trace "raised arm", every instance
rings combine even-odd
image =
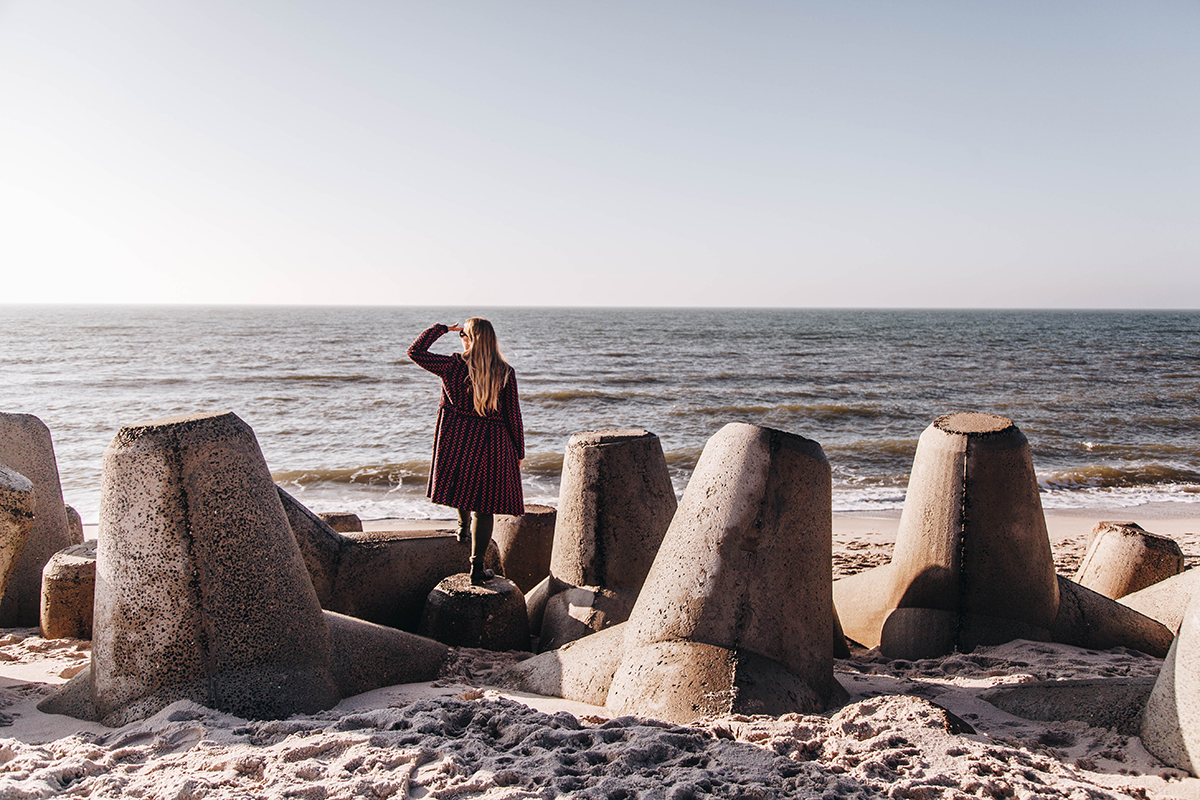
[[[514,444],[518,460],[524,460],[525,454],[523,423],[519,401],[516,374],[513,370],[501,391],[501,400],[500,404],[504,419],[505,425]]]
[[[407,351],[408,357],[424,369],[439,375],[443,374],[453,363],[453,357],[429,352],[429,347],[451,329],[447,325],[438,323],[425,330],[414,342]]]

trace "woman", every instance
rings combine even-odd
[[[500,355],[493,326],[486,318],[469,318],[462,326],[437,324],[424,331],[408,350],[408,356],[419,366],[441,377],[442,385],[427,494],[434,503],[454,507],[459,515],[459,542],[471,540],[470,583],[480,585],[495,575],[483,568],[483,561],[491,536],[495,514],[522,515],[524,508],[520,469],[524,456],[524,437],[515,372]],[[464,352],[450,356],[429,353],[429,347],[450,330],[459,332]]]

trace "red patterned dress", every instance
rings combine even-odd
[[[524,458],[524,436],[515,371],[511,371],[500,393],[497,411],[481,416],[474,410],[472,386],[469,381],[467,366],[461,354],[445,355],[430,353],[428,348],[450,329],[437,323],[423,332],[409,348],[408,355],[416,364],[442,378],[442,388],[434,440],[433,455],[427,494],[434,503],[471,511],[512,515],[523,515],[524,503],[518,461]]]

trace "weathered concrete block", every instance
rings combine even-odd
[[[643,583],[678,505],[658,436],[641,429],[581,432],[570,437],[565,453],[550,572],[561,581],[576,586],[600,586],[637,592]]]
[[[1120,598],[1119,603],[1159,622],[1174,634],[1179,631],[1187,609],[1194,597],[1200,593],[1200,569],[1193,568]]]
[[[1058,611],[1050,630],[1052,641],[1098,650],[1121,646],[1130,647],[1160,658],[1166,655],[1173,638],[1172,632],[1159,622],[1113,600],[1090,590],[1059,575],[1060,601]]]
[[[33,627],[39,624],[42,570],[47,560],[56,552],[71,544],[71,536],[63,499],[50,431],[37,417],[28,414],[0,413],[0,463],[27,478],[33,485],[36,498],[36,515],[27,539],[11,575],[7,588],[0,603],[0,627]]]
[[[456,541],[454,524],[432,523],[429,529],[410,531],[378,531],[340,534],[283,489],[277,490],[322,608],[377,624],[412,632],[416,632],[428,594],[442,580],[467,568],[469,560],[469,546]],[[493,541],[485,557],[485,567],[502,572],[498,549]]]
[[[554,696],[601,706],[605,704],[612,679],[624,655],[624,643],[625,623],[619,623],[603,630],[516,664],[496,678],[497,685],[520,691],[549,696]]]
[[[1178,633],[1168,653],[1146,706],[1141,727],[1141,737],[1146,749],[1166,763],[1200,777],[1200,598],[1193,598],[1186,612]]]
[[[600,587],[584,587],[566,586],[560,591],[547,597],[537,613],[539,621],[536,628],[541,634],[538,646],[539,652],[549,651],[628,619],[636,600],[627,593],[620,593]]]
[[[988,645],[1004,641],[1009,632],[995,620],[1016,621],[1028,637],[1047,639],[1058,605],[1058,586],[1027,439],[1009,419],[990,414],[960,413],[940,417],[922,433],[917,447],[892,561],[885,571],[872,570],[835,583],[834,594],[843,627],[848,637],[866,646],[881,645],[884,623],[894,609],[924,609],[931,613],[905,611],[889,631],[887,653],[902,652],[913,658],[914,650],[901,644],[901,633],[932,647],[920,656],[944,655],[948,645],[962,649],[961,636]],[[933,627],[922,634],[918,629],[923,619]]]
[[[330,667],[331,653],[327,626],[253,432],[238,416],[228,413],[174,417],[122,428],[104,454],[92,655],[92,699],[103,723],[116,726],[148,715],[175,700],[186,699],[249,718],[278,718],[332,707],[340,698]]]
[[[0,464],[0,596],[4,593],[19,560],[33,527],[35,508],[35,491],[32,483],[23,475]]]
[[[71,545],[82,544],[85,539],[82,520],[78,511],[70,505],[65,505],[65,511],[67,516],[70,542]]]
[[[445,578],[430,592],[420,623],[419,634],[453,646],[474,647],[500,651],[528,650],[530,644],[529,627],[524,598],[517,585],[502,577],[493,578],[480,585],[473,585],[467,572]]]
[[[341,697],[346,698],[385,686],[427,681],[436,678],[453,653],[452,649],[430,639],[326,611],[324,615],[328,628],[334,657],[332,672]],[[44,713],[64,715],[95,722],[101,721],[91,695],[91,669],[90,665],[65,684],[54,694],[39,703],[37,708]]]
[[[926,658],[1021,638],[1056,641],[1090,647],[1131,646],[1161,656],[1165,630],[1153,620],[1115,608],[1113,602],[1056,576],[1028,442],[1011,420],[991,414],[959,413],[940,417],[920,436],[891,563],[835,582],[833,592],[840,619],[848,638],[895,658]]]
[[[427,681],[436,677],[452,652],[447,646],[428,638],[331,612],[325,610],[324,615],[329,631],[333,655],[332,672],[341,697],[345,698],[385,686]]]
[[[605,610],[590,617],[598,623],[613,624],[624,621],[612,615],[613,610],[622,606],[632,608],[677,507],[677,503],[659,437],[640,429],[581,432],[569,438],[565,456],[550,567],[556,585],[598,588],[621,596],[621,602],[607,603]],[[560,618],[553,616],[542,620],[542,628],[534,630],[545,642],[564,643],[581,631],[573,621],[564,630],[546,629],[547,624],[554,625]]]
[[[338,702],[343,691],[362,692],[390,679],[427,680],[435,677],[446,647],[323,611],[252,430],[233,413],[177,416],[122,428],[105,452],[102,476],[92,656],[85,693],[75,679],[40,706],[45,710],[94,718],[107,725],[122,725],[149,715],[176,700],[187,699],[247,718],[277,718],[329,708]],[[389,658],[401,661],[391,669],[365,671],[362,665]]]
[[[544,505],[526,504],[524,516],[496,515],[492,537],[497,545],[504,576],[518,585],[523,593],[527,593],[549,575],[551,556],[553,548],[556,519],[556,509]]]
[[[92,639],[97,549],[97,539],[64,548],[50,558],[43,570],[40,623],[42,637],[49,639],[62,638]]]
[[[819,445],[801,437],[753,425],[729,424],[708,442],[629,619],[511,667],[497,680],[502,686],[596,704],[602,702],[618,713],[649,714],[680,723],[708,713],[817,711],[845,700],[846,692],[833,677],[834,639],[838,631],[831,596],[831,482],[829,466]],[[557,592],[553,575],[534,589],[529,607],[545,610]]]
[[[1184,568],[1184,555],[1175,540],[1148,532],[1135,523],[1102,521],[1095,526],[1089,547],[1074,578],[1076,583],[1111,599],[1118,599],[1182,572]]]
[[[753,425],[731,423],[709,440],[626,626],[624,658],[613,679],[606,706],[619,713],[648,713],[682,723],[715,709],[723,713],[814,713],[846,698],[845,692],[833,677],[834,615],[831,586],[831,471],[819,444],[803,437]]]
[[[323,512],[317,516],[335,531],[341,533],[362,532],[363,528],[361,520],[356,514],[348,512]]]

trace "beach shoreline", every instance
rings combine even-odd
[[[1126,648],[1098,651],[1028,640],[920,661],[888,660],[876,650],[856,650],[835,662],[835,676],[851,696],[847,705],[824,714],[710,718],[682,727],[635,717],[618,717],[603,707],[495,687],[496,674],[525,655],[461,649],[452,668],[436,681],[386,687],[343,700],[329,711],[273,722],[246,721],[181,700],[147,720],[116,729],[40,712],[35,705],[89,662],[89,642],[40,639],[35,629],[0,630],[0,744],[0,797],[9,782],[30,798],[60,794],[65,774],[90,794],[101,787],[153,796],[176,796],[180,786],[192,787],[192,796],[272,796],[320,785],[326,796],[348,796],[369,786],[380,796],[455,796],[479,798],[554,796],[516,790],[513,780],[545,786],[580,771],[578,741],[618,736],[630,753],[654,748],[658,762],[628,765],[617,750],[583,767],[590,784],[659,792],[714,780],[737,783],[749,793],[835,793],[848,786],[894,797],[999,796],[1183,799],[1200,800],[1200,780],[1157,762],[1134,735],[1068,718],[1038,721],[1017,717],[990,702],[995,692],[1064,680],[1153,681],[1162,661]],[[1132,521],[1179,542],[1192,568],[1200,562],[1200,514],[1178,502],[1167,506],[1045,510],[1046,523],[1058,573],[1071,578],[1098,521]],[[832,564],[835,579],[889,562],[900,512],[833,514]],[[365,520],[364,529],[450,534],[454,520]],[[525,727],[539,744],[533,749],[511,745],[512,726]],[[683,767],[696,751],[705,753],[704,769]],[[422,725],[418,740],[395,732]],[[962,794],[940,794],[940,786],[967,787]],[[463,729],[455,719],[481,720]]]

